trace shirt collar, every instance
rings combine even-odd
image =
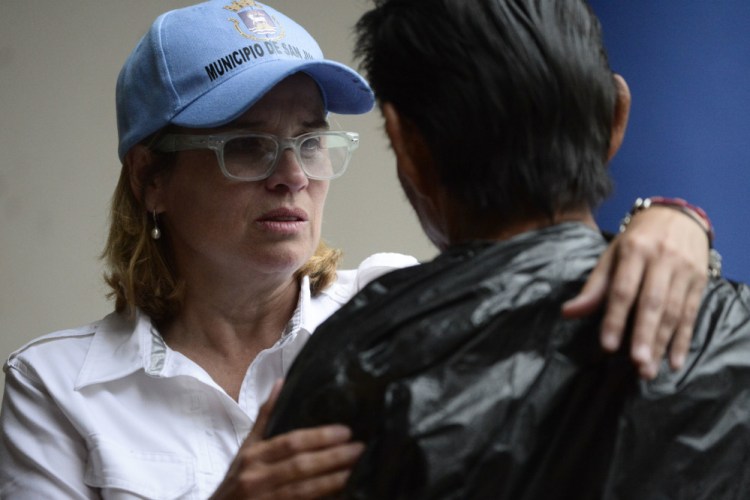
[[[122,378],[140,370],[154,377],[163,376],[170,350],[152,323],[150,317],[138,310],[133,319],[121,314],[112,313],[94,325],[94,336],[76,382],[76,391],[91,384],[104,383]],[[320,321],[311,312],[312,305],[309,278],[305,276],[301,279],[298,303],[293,314],[284,331],[280,344],[283,348],[282,361],[285,373],[292,362]]]
[[[301,281],[298,303],[292,316],[287,324],[281,343],[283,349],[281,353],[282,367],[283,372],[286,373],[299,352],[309,338],[316,325],[311,325],[311,316],[310,312],[311,304],[311,296],[308,276],[304,276]]]
[[[94,325],[94,335],[82,367],[77,378],[76,385],[77,390],[89,385],[111,381],[127,376],[140,369],[144,369],[153,366],[151,352],[154,336],[152,324],[150,318],[138,310],[134,318],[118,313],[112,313]]]

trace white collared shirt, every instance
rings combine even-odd
[[[91,325],[42,336],[12,354],[5,366],[6,384],[0,420],[0,498],[111,498],[188,499],[209,497],[220,483],[239,448],[254,424],[260,406],[266,399],[276,379],[283,377],[315,328],[371,280],[391,270],[415,264],[416,259],[398,254],[376,254],[365,260],[356,271],[339,271],[336,282],[315,298],[311,298],[308,278],[303,279],[298,305],[283,336],[274,346],[261,352],[248,368],[237,402],[231,398],[199,365],[167,346],[146,315],[138,314],[133,320],[114,313]]]

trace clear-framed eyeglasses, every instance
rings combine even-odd
[[[284,138],[273,135],[240,130],[236,130],[218,134],[199,135],[167,134],[156,143],[154,150],[162,152],[173,152],[200,149],[209,149],[215,152],[221,171],[227,178],[240,181],[257,181],[265,179],[272,175],[284,151],[288,149],[293,150],[295,158],[308,178],[316,180],[327,180],[336,178],[342,175],[348,166],[353,152],[359,145],[359,134],[345,131],[320,131],[307,133],[291,138]]]

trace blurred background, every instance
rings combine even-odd
[[[591,4],[601,21],[612,68],[628,81],[633,99],[629,126],[623,146],[609,166],[617,184],[614,196],[600,209],[599,220],[601,227],[614,228],[637,196],[661,195],[684,198],[706,209],[716,228],[716,246],[724,258],[724,275],[732,279],[750,282],[750,140],[750,2],[743,0],[719,0],[710,2],[699,0],[590,0]]]
[[[103,271],[99,256],[105,240],[109,199],[119,174],[114,99],[115,79],[124,60],[158,13],[193,3],[187,0],[77,0],[71,3],[42,0],[0,0],[0,240],[0,359],[35,336],[95,320],[112,310],[101,278]],[[656,194],[683,197],[706,208],[716,226],[718,247],[724,256],[727,276],[750,281],[749,242],[745,198],[750,192],[748,125],[745,118],[750,112],[750,56],[750,2],[725,0],[710,3],[699,0],[626,1],[594,0],[592,4],[602,19],[613,68],[628,79],[634,99],[629,131],[622,149],[610,168],[618,184],[614,198],[604,206],[599,217],[604,229],[613,230],[635,197]],[[393,161],[384,137],[377,111],[365,116],[338,118],[342,128],[360,131],[363,142],[348,173],[331,185],[323,232],[329,243],[345,250],[345,266],[352,267],[374,251],[399,251],[426,261],[436,253],[423,235],[397,183]],[[269,0],[270,4],[304,25],[318,40],[328,57],[352,65],[352,26],[369,5],[368,0]]]

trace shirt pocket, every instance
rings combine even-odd
[[[192,458],[173,453],[134,450],[117,443],[95,436],[90,439],[89,455],[84,480],[87,485],[100,489],[102,498],[122,500],[129,499],[142,499],[165,500],[192,498],[195,494],[195,479],[194,464]]]

